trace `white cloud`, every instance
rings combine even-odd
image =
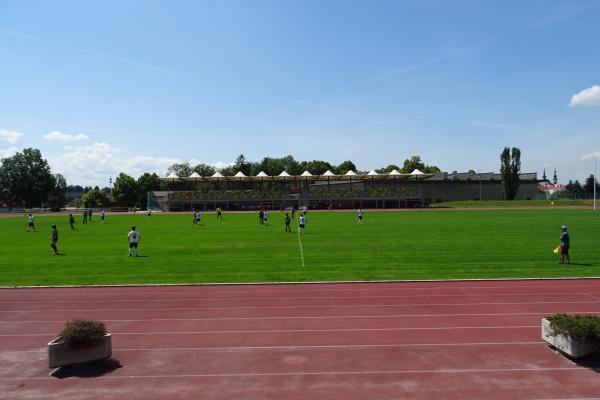
[[[50,141],[61,141],[65,142],[72,141],[78,141],[89,140],[88,136],[82,133],[75,135],[66,134],[59,131],[53,131],[43,135],[43,138]]]
[[[569,107],[584,106],[600,106],[600,85],[594,85],[590,87],[579,92],[572,96],[571,101],[570,99]]]
[[[13,144],[20,140],[24,135],[24,134],[15,131],[3,130],[0,129],[0,140],[3,140]]]
[[[174,163],[182,161],[175,158],[133,155],[114,147],[107,143],[94,143],[88,146],[76,146],[65,148],[65,153],[57,157],[48,160],[53,171],[63,174],[69,183],[75,184],[108,186],[109,177],[115,178],[119,173],[123,172],[136,178],[145,172],[155,172],[161,176],[165,176],[167,168]]]
[[[581,160],[587,160],[595,158],[600,158],[600,153],[599,151],[584,155],[581,158]]]
[[[18,151],[16,147],[9,147],[11,148],[4,149],[0,149],[0,159],[4,158],[9,157],[17,153],[17,151]]]

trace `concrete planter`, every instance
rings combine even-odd
[[[593,341],[589,341],[575,342],[568,336],[563,335],[551,336],[552,331],[550,325],[550,321],[545,318],[542,321],[542,339],[569,356],[573,358],[580,358],[597,351],[600,349],[600,343]]]
[[[105,334],[103,338],[96,344],[90,347],[73,349],[68,347],[63,343],[61,341],[62,337],[60,336],[48,343],[49,368],[53,368],[105,359],[110,357],[112,353],[111,338],[111,334]]]

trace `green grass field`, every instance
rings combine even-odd
[[[98,216],[88,225],[81,225],[81,217],[77,215],[77,231],[70,232],[66,215],[36,216],[37,233],[26,233],[26,217],[0,219],[0,286],[27,285],[246,282],[347,280],[433,279],[600,276],[600,214],[589,210],[547,210],[397,211],[366,211],[364,225],[357,225],[355,212],[309,212],[306,234],[301,235],[305,264],[302,268],[297,232],[284,234],[283,214],[274,211],[270,215],[269,226],[259,226],[257,213],[245,214],[224,213],[224,222],[217,221],[214,214],[203,214],[202,226],[192,227],[192,215],[153,215],[149,222],[145,215],[108,215],[106,225],[100,225]],[[557,255],[551,251],[557,246],[561,224],[568,224],[572,240],[572,265],[559,265]],[[141,233],[140,257],[127,257],[127,232],[134,223]],[[53,256],[48,241],[51,223],[58,224],[60,256]]]

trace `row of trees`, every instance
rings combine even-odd
[[[155,173],[145,173],[136,179],[124,173],[120,173],[115,180],[112,192],[106,188],[101,189],[97,186],[85,192],[82,198],[81,202],[83,206],[88,208],[105,207],[113,205],[126,207],[135,206],[141,208],[145,208],[147,203],[146,198],[148,192],[160,190],[162,185],[159,176]]]
[[[593,195],[594,189],[594,176],[590,175],[586,180],[583,186],[578,180],[572,181],[570,180],[566,186],[565,184],[564,194],[569,197],[582,197],[580,196],[589,197]],[[596,183],[596,193],[600,195],[600,184]]]
[[[263,171],[269,175],[277,175],[283,171],[285,171],[292,175],[300,175],[303,171],[308,171],[312,174],[316,175],[320,175],[329,170],[336,174],[344,174],[350,170],[358,172],[355,163],[349,160],[343,162],[337,165],[334,165],[326,161],[319,160],[305,161],[297,161],[290,155],[281,158],[267,157],[263,158],[260,162],[254,162],[248,161],[244,155],[240,154],[233,165],[220,169],[219,172],[226,176],[231,176],[241,171],[243,173],[248,176],[254,176]],[[427,173],[439,172],[441,170],[436,166],[429,166],[424,163],[419,156],[415,156],[405,160],[402,167],[392,164],[376,170],[379,173],[388,173],[395,169],[403,173],[411,173],[415,168]],[[195,172],[202,176],[208,176],[212,175],[217,171],[214,167],[204,164],[200,164],[193,166],[187,163],[177,163],[170,166],[168,172],[173,173],[181,177],[186,177]]]
[[[65,205],[67,188],[65,177],[59,174],[53,174],[47,162],[38,149],[26,148],[21,152],[17,152],[14,156],[1,159],[0,170],[0,203],[4,203],[10,207],[48,207],[52,209],[59,209]]]

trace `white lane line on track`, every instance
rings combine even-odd
[[[354,348],[395,348],[418,347],[460,347],[479,346],[483,347],[488,346],[502,346],[511,345],[518,346],[547,345],[547,343],[541,340],[532,342],[474,342],[452,343],[413,343],[391,344],[348,344],[326,345],[293,345],[271,346],[241,346],[219,347],[187,347],[175,348],[171,347],[157,348],[113,348],[113,352],[118,351],[127,351],[136,352],[140,351],[149,352],[180,351],[233,351],[274,350],[312,350]],[[35,350],[0,350],[0,353],[48,353],[46,348]]]
[[[302,320],[311,319],[340,319],[385,318],[436,318],[455,317],[478,316],[483,316],[492,318],[500,316],[529,316],[531,315],[540,317],[547,316],[547,312],[525,312],[521,313],[463,313],[441,314],[401,314],[379,315],[355,315],[321,316],[285,316],[263,317],[225,317],[203,318],[158,318],[136,319],[103,319],[103,322],[141,322],[164,321],[220,321],[243,320],[293,320],[298,319]],[[0,321],[0,324],[31,323],[55,323],[64,325],[64,321],[60,320],[13,320],[9,321]],[[572,313],[585,314],[600,314],[600,311],[572,311]]]
[[[132,375],[117,376],[111,375],[105,375],[101,379],[111,379],[115,380],[132,379],[157,379],[164,378],[168,379],[179,378],[229,378],[273,376],[284,377],[309,376],[354,375],[389,375],[412,374],[453,374],[486,373],[508,373],[519,372],[524,373],[533,372],[538,373],[543,372],[566,371],[577,371],[577,367],[551,367],[547,368],[510,368],[488,369],[445,369],[423,370],[391,370],[369,371],[332,371],[310,372],[276,372],[254,373],[234,373],[212,374],[200,374]],[[50,377],[27,377],[23,378],[14,377],[5,379],[13,381],[25,381],[56,380],[56,378]]]
[[[169,302],[210,301],[230,301],[275,300],[317,300],[340,299],[386,299],[397,298],[408,299],[413,298],[450,297],[454,298],[469,297],[469,298],[478,297],[484,298],[497,296],[502,297],[531,296],[546,296],[569,295],[586,296],[594,300],[600,300],[600,298],[591,293],[579,292],[563,292],[561,293],[553,293],[543,294],[531,293],[509,294],[483,294],[479,295],[469,294],[439,294],[407,295],[384,295],[362,296],[301,296],[279,297],[253,297],[231,298],[188,298],[166,299],[122,299],[110,300],[115,303],[124,302]],[[0,304],[42,304],[65,303],[106,303],[107,299],[97,300],[77,300],[73,300],[23,301],[0,301]]]
[[[180,335],[187,334],[232,334],[255,333],[297,333],[302,332],[307,333],[330,332],[385,332],[408,331],[414,331],[425,330],[429,331],[440,330],[467,330],[490,329],[540,329],[540,325],[532,325],[510,326],[507,325],[503,326],[464,326],[442,327],[429,327],[381,328],[351,328],[329,329],[287,329],[265,330],[231,330],[197,331],[171,331],[141,332],[127,332],[111,331],[111,335],[159,335],[176,334]],[[55,331],[51,333],[19,334],[0,334],[0,337],[29,337],[50,336],[55,335]]]
[[[160,311],[183,310],[237,310],[260,309],[290,309],[315,308],[319,309],[330,308],[356,308],[363,307],[367,308],[384,307],[436,307],[457,306],[466,307],[471,306],[494,305],[510,305],[515,306],[519,305],[566,304],[599,304],[600,300],[592,301],[558,301],[538,302],[503,302],[459,303],[425,303],[403,304],[364,304],[342,305],[306,305],[284,306],[253,306],[231,307],[174,307],[152,308],[103,308],[83,309],[79,308],[69,309],[52,309],[30,310],[0,310],[0,313],[9,313],[60,312],[68,312],[115,311]]]
[[[301,289],[290,288],[280,289],[256,289],[257,284],[250,285],[246,290],[219,290],[211,291],[215,287],[208,284],[196,285],[172,286],[175,290],[168,291],[161,287],[157,287],[157,290],[151,290],[137,291],[141,286],[127,286],[121,287],[117,290],[113,287],[106,286],[103,291],[89,291],[89,289],[99,289],[95,287],[86,288],[82,287],[65,288],[61,287],[49,288],[24,288],[16,289],[12,288],[0,289],[0,293],[4,290],[10,291],[14,294],[27,293],[25,297],[29,298],[33,296],[64,295],[77,291],[77,296],[88,295],[98,295],[121,294],[125,292],[135,294],[184,294],[193,290],[210,291],[214,293],[255,293],[278,292],[295,292],[308,293],[313,292],[348,291],[352,292],[371,291],[377,292],[386,291],[415,291],[449,289],[502,289],[520,288],[524,290],[539,289],[559,289],[580,287],[595,288],[600,289],[600,285],[587,284],[583,285],[565,285],[562,281],[554,285],[540,285],[532,284],[528,286],[523,285],[489,286],[446,286],[444,281],[439,281],[440,286],[432,287],[401,287],[405,284],[410,284],[415,282],[397,282],[398,287],[364,288],[323,288],[323,287],[312,289],[305,288]],[[281,283],[282,287],[288,285],[298,286],[341,285],[355,285],[359,286],[368,285],[387,285],[391,283],[362,282],[358,283],[319,283],[304,282],[300,283]],[[39,290],[47,291],[47,293],[30,293]],[[540,294],[554,294],[550,292]],[[238,286],[244,284],[234,284]]]

